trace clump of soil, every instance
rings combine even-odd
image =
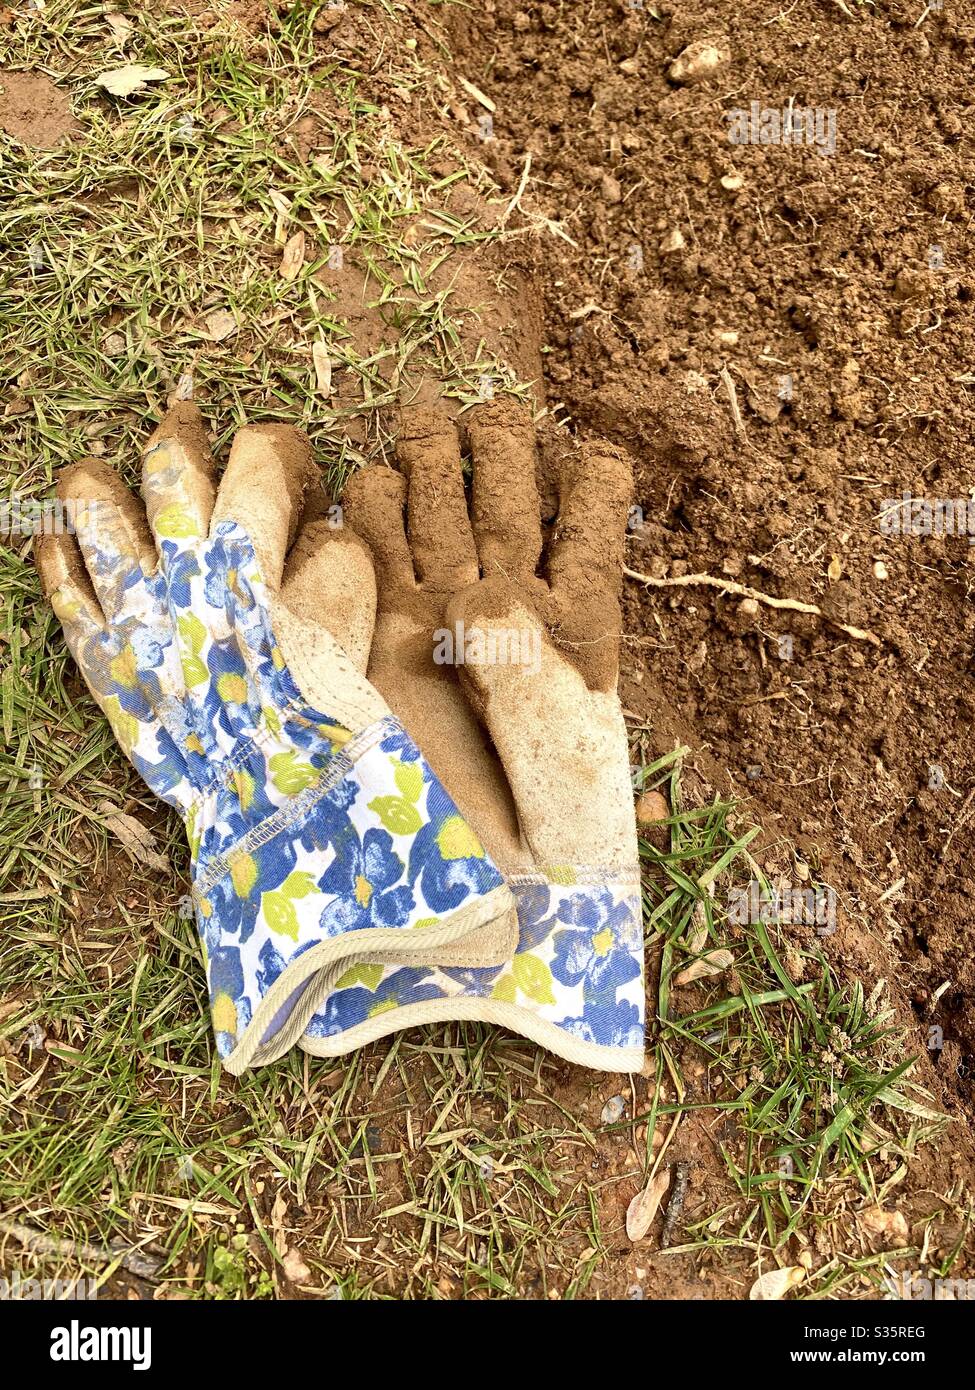
[[[80,124],[72,115],[69,98],[46,75],[30,72],[2,72],[0,76],[0,127],[9,135],[23,144],[34,148],[51,149],[80,130]]]

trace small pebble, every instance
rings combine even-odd
[[[723,42],[716,42],[712,40],[699,40],[687,46],[678,56],[670,66],[668,75],[672,81],[683,84],[690,84],[707,79],[731,60],[730,48]]]
[[[636,804],[636,817],[639,824],[651,824],[667,819],[670,814],[670,809],[664,796],[658,791],[649,791],[641,794]]]
[[[625,1112],[626,1104],[625,1098],[619,1094],[610,1098],[604,1106],[601,1115],[602,1124],[613,1124],[618,1122]]]

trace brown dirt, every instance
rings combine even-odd
[[[0,73],[0,128],[19,142],[32,147],[44,149],[54,148],[63,140],[77,133],[81,128],[71,112],[69,97],[48,78],[40,73]]]
[[[819,620],[761,607],[756,615],[712,590],[626,591],[625,701],[652,719],[661,745],[676,733],[703,751],[714,784],[735,791],[770,835],[790,838],[841,892],[846,924],[833,943],[841,961],[866,980],[893,975],[922,1042],[931,1023],[943,1027],[947,1046],[931,1058],[949,1096],[970,1107],[975,1028],[969,841],[975,781],[970,739],[973,719],[971,557],[967,537],[884,537],[877,523],[883,497],[968,497],[972,480],[971,154],[964,93],[975,25],[946,10],[915,29],[916,14],[899,4],[857,14],[793,10],[778,19],[751,3],[717,26],[709,7],[533,7],[500,0],[454,19],[456,67],[495,101],[494,141],[482,147],[504,192],[513,191],[530,150],[535,209],[562,225],[579,249],[546,236],[534,261],[547,305],[547,384],[581,430],[592,429],[635,450],[644,525],[631,536],[629,565],[657,576],[704,572],[819,604],[834,618],[872,629],[883,641],[879,650],[850,641]],[[782,106],[789,101],[836,110],[836,151],[729,143],[726,109]],[[666,75],[673,57],[702,37],[727,41],[732,61],[703,83],[676,85]],[[729,368],[744,424],[737,432],[720,369]],[[792,660],[779,660],[780,637],[792,637]],[[729,192],[719,179],[738,174],[744,186]],[[792,399],[780,398],[784,376],[792,376]],[[666,251],[675,228],[684,244]],[[932,992],[949,983],[932,1012]]]

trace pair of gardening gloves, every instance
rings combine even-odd
[[[342,524],[327,516],[309,441],[290,426],[252,425],[238,431],[219,486],[201,415],[189,402],[175,406],[149,440],[144,457],[141,505],[107,464],[93,459],[67,468],[57,484],[73,526],[37,542],[39,574],[77,664],[124,750],[151,789],[182,815],[191,848],[193,895],[218,1050],[231,1073],[274,1060],[296,1044],[318,1056],[335,1056],[404,1027],[462,1018],[491,1022],[520,1033],[573,1062],[620,1073],[641,1068],[644,1043],[643,955],[636,837],[626,734],[618,696],[619,587],[630,481],[627,467],[608,448],[561,448],[558,521],[544,538],[531,419],[513,400],[476,406],[465,419],[474,472],[467,498],[458,430],[440,407],[405,407],[396,443],[398,468],[371,466],[354,475],[343,497]]]

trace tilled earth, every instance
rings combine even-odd
[[[627,589],[628,703],[655,720],[662,744],[674,734],[705,750],[716,783],[739,794],[770,837],[785,836],[842,894],[840,950],[868,978],[894,971],[923,1037],[937,1025],[933,1062],[949,1094],[969,1106],[975,1042],[970,850],[973,809],[972,516],[972,140],[966,91],[975,27],[955,6],[934,12],[895,4],[844,14],[845,6],[794,7],[777,15],[748,3],[720,20],[708,5],[520,6],[505,0],[456,21],[455,61],[497,104],[486,158],[504,192],[514,194],[528,153],[534,205],[575,243],[543,235],[535,264],[546,309],[546,386],[576,424],[629,445],[637,460],[639,518],[631,538],[630,567],[658,579],[703,573],[820,606],[830,622],[701,588]],[[727,111],[810,106],[821,115],[818,145],[730,143]],[[955,502],[951,534],[889,534],[880,516],[902,497]],[[710,77],[678,82],[671,64],[690,44],[709,41],[725,59]],[[851,640],[836,623],[870,631],[878,641]]]

